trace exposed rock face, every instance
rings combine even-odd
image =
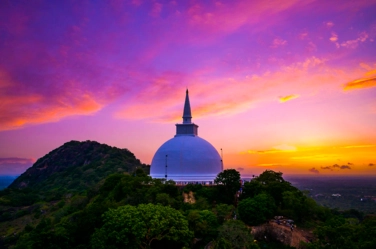
[[[270,222],[262,225],[253,227],[251,232],[256,240],[275,241],[280,242],[284,244],[292,247],[301,248],[300,242],[308,242],[312,240],[313,236],[312,232],[300,229],[299,227],[295,228],[291,232],[291,228],[282,224],[279,225],[275,223]]]
[[[190,193],[183,193],[184,202],[186,203],[193,204],[195,203],[195,199],[194,195],[192,191],[188,192]]]

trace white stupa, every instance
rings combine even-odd
[[[198,136],[198,125],[191,122],[192,117],[188,93],[187,89],[183,114],[183,124],[176,124],[176,135],[171,139],[164,143],[156,152],[152,160],[150,174],[154,178],[164,178],[178,182],[204,182],[213,181],[217,175],[222,171],[223,167],[221,158],[217,150],[208,142]]]

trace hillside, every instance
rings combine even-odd
[[[141,163],[129,150],[113,147],[93,141],[86,141],[82,142],[76,141],[70,141],[59,147],[36,161],[33,166],[28,169],[21,175],[5,190],[1,194],[0,204],[9,204],[14,206],[23,205],[28,205],[38,200],[49,200],[59,199],[63,194],[72,193],[83,192],[87,191],[109,175],[115,173],[128,172],[132,172],[137,168],[142,168],[148,172],[149,167]],[[21,198],[8,198],[10,192],[19,194]]]
[[[91,196],[96,195],[98,189],[108,176],[113,174],[128,175],[134,172],[140,172],[144,174],[149,172],[149,166],[141,163],[129,150],[113,147],[93,141],[70,141],[55,149],[36,161],[33,166],[28,169],[11,183],[8,188],[0,191],[0,236],[8,238],[5,243],[13,244],[13,240],[18,238],[18,234],[27,226],[37,225],[41,220],[52,216],[57,221],[61,217],[76,211],[84,205],[85,205]],[[0,248],[8,248],[3,246],[4,241],[0,238]]]

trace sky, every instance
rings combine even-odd
[[[347,175],[376,175],[376,0],[338,1],[315,0],[211,1],[189,0],[185,1],[135,0],[90,1],[2,0],[0,4],[0,175],[20,175],[39,158],[68,141],[75,140],[81,141],[92,140],[132,151],[143,163],[150,164],[154,154],[163,143],[175,135],[175,124],[181,122],[186,88],[188,88],[192,110],[193,122],[199,125],[199,136],[210,142],[218,151],[223,150],[224,168],[235,168],[243,175],[259,174],[267,169],[282,172],[286,175],[305,174],[318,176]]]

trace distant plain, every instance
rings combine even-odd
[[[356,209],[365,213],[376,213],[376,176],[340,176],[334,177],[324,176],[320,177],[304,176],[291,176],[289,177],[284,177],[293,185],[303,191],[307,191],[309,195],[317,202],[322,205],[340,210]]]

